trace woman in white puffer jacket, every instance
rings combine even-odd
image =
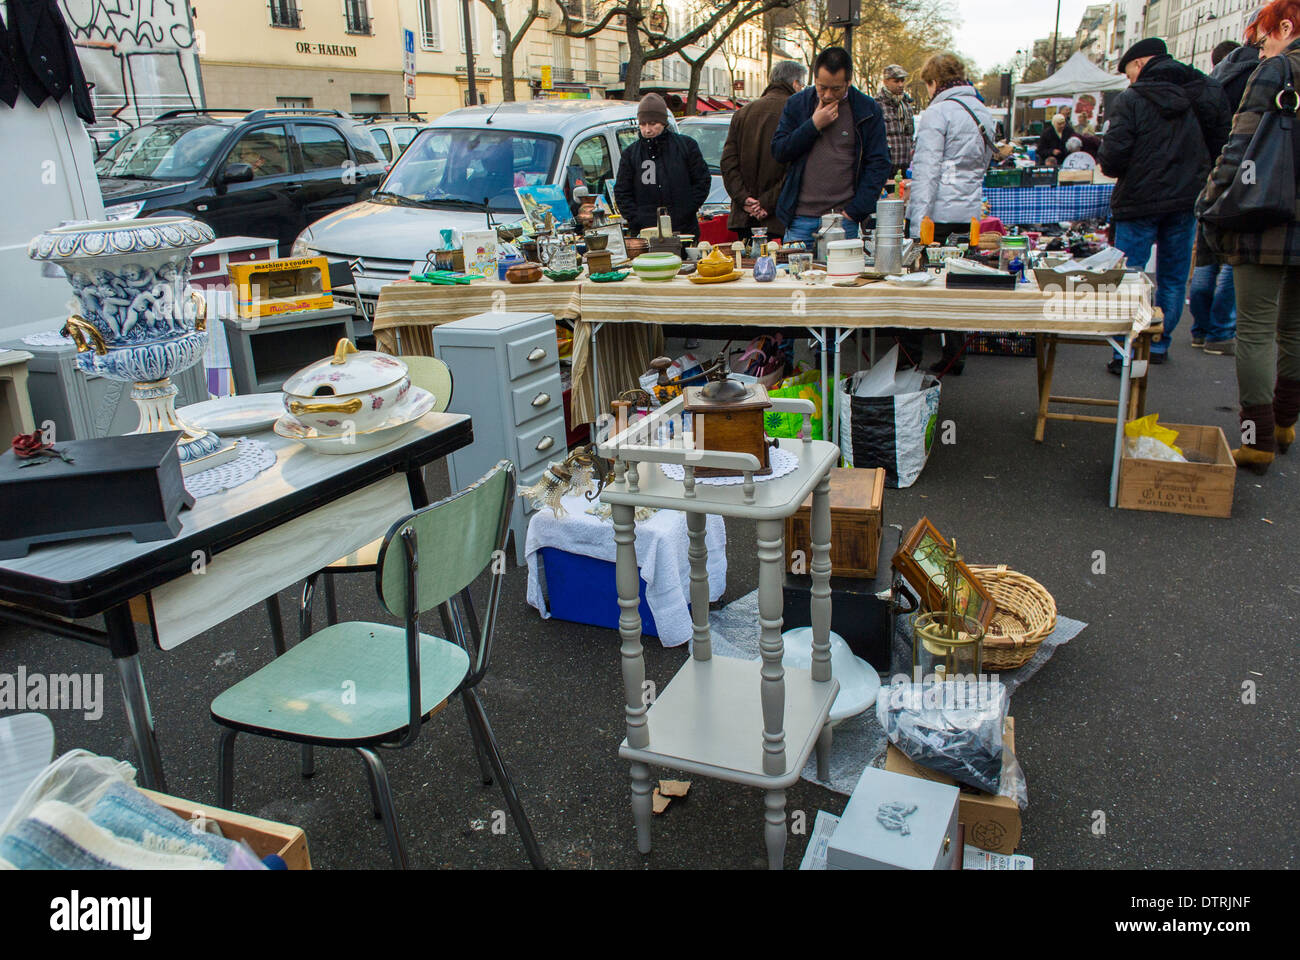
[[[966,69],[961,60],[949,53],[930,57],[920,73],[932,98],[918,126],[907,212],[911,237],[919,237],[922,219],[927,216],[936,224],[935,240],[941,242],[949,233],[968,230],[971,219],[982,215],[983,181],[993,154],[992,134],[995,128],[991,112],[978,97],[974,87],[965,79]]]

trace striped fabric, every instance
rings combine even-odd
[[[991,214],[1007,226],[1045,224],[1086,220],[1110,220],[1110,200],[1114,184],[1075,184],[1054,187],[1028,188],[989,188],[983,192]]]
[[[830,285],[806,286],[784,277],[762,285],[749,276],[728,284],[700,285],[681,279],[647,284],[634,277],[613,285],[584,282],[520,286],[487,283],[470,288],[409,284],[384,287],[375,324],[377,338],[399,327],[406,330],[425,328],[494,308],[493,292],[501,291],[496,310],[549,312],[574,319],[572,423],[589,422],[623,391],[639,387],[639,377],[662,348],[660,325],[787,327],[893,328],[1124,336],[1149,325],[1153,317],[1150,280],[1133,273],[1113,295],[1085,292],[1069,295],[1037,289],[1032,283],[1012,291],[948,290],[940,279],[917,289],[884,282],[853,288]],[[592,403],[591,324],[606,324],[597,335],[601,395],[598,406]],[[415,353],[408,344],[404,333],[404,353]],[[642,324],[656,325],[650,332]]]

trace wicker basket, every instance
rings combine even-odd
[[[970,569],[992,596],[998,609],[983,642],[983,666],[992,670],[1005,670],[1018,668],[1030,660],[1037,651],[1041,642],[1055,630],[1057,617],[1056,603],[1050,593],[1036,581],[1003,565],[989,566],[972,565]]]

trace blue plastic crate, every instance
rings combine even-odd
[[[616,564],[543,546],[539,552],[551,616],[557,619],[618,630],[621,612],[617,599]],[[638,577],[640,601],[639,608],[643,634],[658,637],[657,627],[646,601],[644,580]]]

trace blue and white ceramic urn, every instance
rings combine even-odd
[[[206,300],[190,287],[190,256],[196,249],[215,240],[211,227],[186,217],[83,223],[52,229],[31,240],[28,249],[29,258],[58,265],[65,271],[79,306],[63,330],[78,346],[77,366],[85,372],[135,384],[131,393],[141,412],[136,433],[178,430],[184,433],[179,445],[181,465],[189,472],[224,447],[217,435],[184,424],[175,412],[174,399],[178,391],[168,378],[192,366],[203,354],[206,342]]]

